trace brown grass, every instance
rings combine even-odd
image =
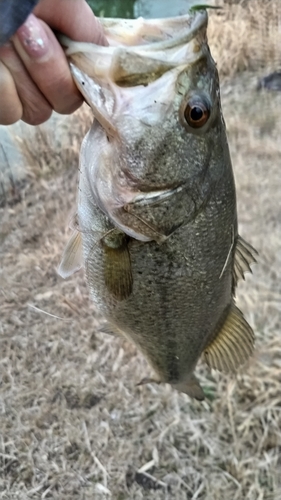
[[[214,58],[217,62],[219,71],[222,77],[227,76],[233,77],[238,72],[246,70],[256,71],[258,73],[265,70],[273,70],[281,67],[281,61],[280,56],[281,48],[281,4],[280,0],[239,0],[224,6],[224,10],[210,11],[208,36]],[[213,0],[215,4],[220,5],[223,3],[219,0]]]
[[[30,174],[20,202],[0,208],[0,346],[0,498],[11,500],[44,499],[71,500],[97,499],[132,500],[144,499],[209,500],[281,500],[281,351],[280,346],[281,308],[281,243],[280,163],[281,151],[281,93],[256,92],[259,67],[248,51],[247,71],[238,74],[240,56],[230,51],[226,60],[229,66],[227,79],[222,71],[222,99],[236,179],[241,234],[258,249],[260,256],[253,275],[238,288],[238,302],[256,331],[257,340],[256,351],[248,365],[235,378],[211,372],[201,363],[197,372],[208,396],[204,403],[198,403],[166,386],[135,386],[149,372],[145,360],[127,342],[97,332],[99,317],[89,299],[82,271],[65,281],[56,276],[56,267],[68,235],[67,223],[75,205],[77,181],[77,140],[71,157],[68,149],[54,149],[42,138],[28,153]],[[216,18],[218,34],[228,29],[219,14],[212,14],[210,29],[211,45],[219,43],[212,33]],[[76,115],[70,119],[67,131],[71,134],[74,121],[83,134],[83,125]],[[221,37],[221,58],[226,57],[225,38]],[[241,11],[241,23],[246,19],[240,5],[231,7]],[[251,4],[259,5],[262,12],[264,3],[251,0]]]
[[[57,114],[50,127],[46,124],[36,127],[26,127],[23,134],[15,135],[15,140],[25,159],[26,168],[29,174],[36,178],[49,178],[60,173],[69,166],[77,165],[81,140],[90,127],[92,119],[92,115],[89,107],[85,105],[73,115],[69,117],[61,117]]]

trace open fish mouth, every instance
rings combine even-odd
[[[153,45],[153,50],[163,50],[171,48],[176,45],[185,44],[195,37],[202,27],[207,25],[207,14],[205,10],[198,11],[175,17],[154,19],[145,19],[141,17],[136,19],[102,18],[98,18],[104,29],[104,32],[109,42],[109,46],[103,46],[81,42],[75,42],[75,45],[80,47],[83,52],[89,45],[99,47],[106,53],[112,53],[112,48],[117,46],[129,46],[133,49],[138,49],[141,45],[143,50],[150,50]],[[70,39],[64,35],[59,35],[62,44],[68,48],[67,56],[78,51],[73,47],[69,46]]]
[[[159,78],[167,71],[182,64],[193,63],[202,57],[202,52],[204,45],[207,22],[207,13],[203,10],[172,18],[149,20],[141,18],[135,20],[109,19],[100,18],[100,21],[104,28],[105,34],[109,42],[109,46],[100,46],[95,44],[75,42],[62,35],[58,38],[66,50],[66,55],[72,63],[98,83],[107,79],[121,86],[145,85]],[[76,82],[76,76],[73,70],[73,76]]]
[[[201,10],[200,15],[187,14],[179,16],[146,20],[141,17],[137,19],[122,20],[111,18],[101,18],[100,21],[104,28],[105,33],[109,41],[114,45],[115,43],[132,46],[137,45],[145,45],[149,48],[152,43],[156,49],[170,48],[174,43],[178,46],[178,39],[184,38],[183,43],[187,43],[193,37],[197,30],[201,28],[201,25],[206,23],[206,13]]]

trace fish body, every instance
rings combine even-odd
[[[202,352],[209,366],[225,371],[235,370],[252,352],[254,340],[253,331],[235,305],[233,298],[238,278],[244,276],[254,258],[253,249],[238,236],[235,187],[224,122],[221,110],[218,75],[206,39],[207,15],[203,10],[176,18],[127,21],[103,20],[110,47],[101,47],[62,40],[67,49],[75,82],[94,112],[95,120],[83,143],[81,151],[78,208],[78,233],[64,256],[60,269],[62,275],[67,275],[78,249],[77,239],[81,238],[86,276],[92,299],[107,321],[107,330],[121,334],[133,342],[149,361],[156,373],[155,381],[169,383],[175,388],[199,399],[203,399],[204,394],[193,373]]]

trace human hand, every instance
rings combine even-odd
[[[83,100],[73,81],[65,55],[52,30],[53,29],[63,33],[74,40],[108,45],[101,26],[85,0],[41,0],[34,10],[12,38],[12,40],[0,48],[0,94],[1,98],[0,113],[0,124],[9,125],[21,119],[30,125],[37,125],[47,120],[50,116],[53,110],[63,114],[72,113],[82,104]]]

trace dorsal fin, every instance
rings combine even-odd
[[[253,351],[255,337],[252,329],[245,319],[241,311],[240,311],[233,302],[228,314],[222,327],[216,336],[207,347],[204,352],[204,358],[209,367],[216,369],[225,373],[236,371],[238,367],[245,363]]]
[[[235,250],[233,271],[234,289],[236,288],[239,279],[245,279],[245,272],[252,272],[250,265],[256,262],[256,258],[255,258],[258,254],[256,250],[240,236],[238,234]]]
[[[82,262],[83,258],[82,253],[82,239],[81,234],[78,230],[74,230],[64,250],[62,258],[57,270],[57,273],[64,279],[70,276],[82,267]]]

